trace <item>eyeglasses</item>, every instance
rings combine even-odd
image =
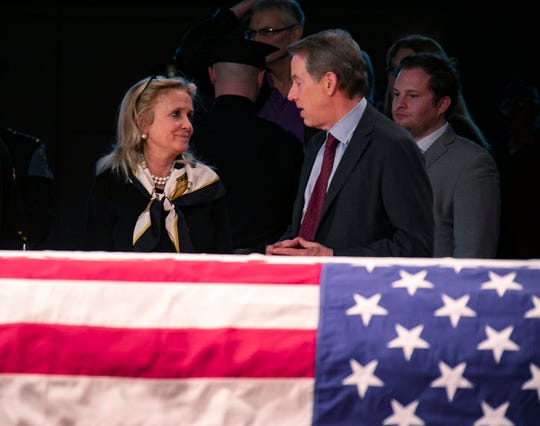
[[[258,30],[250,29],[245,30],[244,35],[245,39],[254,39],[258,35],[264,38],[269,38],[274,36],[282,32],[290,29],[296,26],[298,24],[294,24],[286,27],[281,28],[277,29],[268,27],[263,28]]]
[[[151,76],[145,84],[143,88],[139,94],[138,95],[135,101],[135,105],[137,105],[139,102],[143,93],[145,92],[153,80],[156,80],[159,76],[154,74],[154,75]]]

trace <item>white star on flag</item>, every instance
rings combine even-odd
[[[353,297],[355,301],[356,305],[351,307],[346,310],[346,315],[361,315],[364,326],[368,326],[371,318],[374,315],[387,315],[388,311],[382,307],[378,305],[381,298],[381,294],[375,294],[369,298],[365,298],[359,294],[355,293]]]
[[[493,408],[483,401],[482,404],[482,409],[484,414],[482,418],[478,419],[472,426],[514,426],[514,423],[506,418],[505,414],[509,404],[508,402],[501,404],[498,408]]]
[[[536,296],[532,295],[532,299],[534,306],[535,307],[531,309],[526,312],[525,315],[526,318],[540,318],[540,298]]]
[[[521,389],[534,389],[537,391],[539,402],[540,400],[540,368],[535,365],[531,363],[530,366],[530,370],[532,377],[531,379],[524,383]]]
[[[410,274],[406,271],[400,270],[399,273],[402,279],[397,280],[392,283],[392,287],[397,288],[407,288],[409,295],[413,296],[418,288],[433,288],[433,284],[431,282],[424,280],[427,274],[426,270],[421,271],[415,274]]]
[[[405,357],[407,361],[409,361],[415,348],[426,349],[430,347],[429,343],[419,337],[422,332],[424,327],[423,325],[419,325],[414,328],[410,330],[407,329],[398,323],[395,328],[398,335],[398,337],[392,340],[388,343],[387,347],[392,348],[402,348]]]
[[[477,349],[482,350],[493,350],[493,354],[496,362],[499,363],[502,356],[504,350],[513,351],[518,351],[520,347],[510,340],[510,336],[513,330],[512,325],[499,332],[487,325],[485,329],[488,339],[484,340],[478,345]]]
[[[393,414],[385,419],[384,420],[383,425],[413,426],[424,426],[424,421],[414,414],[419,402],[415,400],[406,406],[402,406],[396,399],[392,399],[391,403]]]
[[[373,360],[364,366],[363,366],[354,359],[350,359],[350,366],[353,372],[352,374],[343,379],[342,384],[345,385],[356,385],[359,396],[363,399],[369,386],[381,387],[385,383],[373,374],[379,361]]]
[[[441,375],[438,379],[434,380],[431,384],[432,387],[445,387],[446,389],[448,400],[452,402],[458,388],[473,388],[473,385],[467,379],[463,378],[463,374],[466,367],[466,363],[462,362],[453,369],[443,362],[439,362],[439,368]]]
[[[456,263],[455,261],[453,268],[456,273],[459,274],[461,271],[466,265],[463,264],[459,262],[459,259],[456,259]]]
[[[490,281],[482,283],[481,288],[487,290],[496,290],[499,296],[499,297],[503,297],[504,293],[508,290],[522,290],[522,285],[513,281],[516,276],[516,272],[509,273],[503,276],[501,276],[495,273],[490,271],[489,273]]]
[[[374,269],[378,266],[376,259],[370,260],[363,258],[360,259],[359,258],[357,263],[354,259],[353,261],[352,259],[351,266],[358,267],[362,267],[366,269],[369,273],[372,273]]]
[[[465,295],[457,299],[453,299],[446,295],[447,294],[442,294],[442,298],[444,306],[440,308],[435,311],[435,316],[449,316],[452,325],[455,329],[457,327],[459,320],[462,316],[470,317],[474,317],[477,315],[473,310],[466,306],[470,298],[470,295]]]

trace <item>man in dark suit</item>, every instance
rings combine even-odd
[[[257,116],[255,101],[264,77],[265,57],[278,49],[268,44],[233,36],[209,39],[207,47],[210,79],[214,85],[216,98],[209,113],[195,116],[194,131],[190,144],[199,159],[214,167],[227,191],[226,201],[233,242],[234,253],[264,253],[266,245],[273,242],[283,234],[289,223],[303,157],[303,146],[293,133],[285,130],[278,124]]]
[[[419,53],[401,59],[393,91],[392,112],[394,120],[411,132],[419,147],[424,153],[428,175],[431,181],[434,197],[434,212],[435,226],[434,257],[487,258],[496,258],[498,243],[500,207],[499,172],[495,161],[491,154],[478,144],[457,135],[447,120],[456,104],[459,97],[459,80],[455,70],[447,59],[432,53]]]
[[[334,29],[313,34],[289,46],[289,50],[293,55],[291,63],[293,85],[287,97],[295,101],[306,124],[323,130],[313,137],[306,147],[304,164],[301,173],[298,193],[295,202],[290,230],[279,242],[268,247],[266,253],[273,255],[320,256],[380,256],[431,257],[433,248],[432,192],[421,154],[410,134],[377,111],[362,95],[366,81],[365,62],[358,45],[346,30]],[[338,139],[333,166],[320,215],[315,221],[314,237],[310,240],[302,237],[309,205],[323,159],[328,133]]]

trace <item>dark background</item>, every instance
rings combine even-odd
[[[158,66],[170,60],[184,33],[191,25],[211,15],[218,5],[219,1],[137,1],[125,3],[112,1],[106,3],[83,1],[70,6],[54,2],[4,2],[0,7],[0,56],[9,62],[10,72],[0,77],[1,101],[0,125],[37,136],[46,142],[49,160],[55,174],[55,223],[49,249],[69,249],[77,246],[82,229],[85,202],[91,182],[94,162],[112,141],[117,108],[125,91],[136,81],[150,74]],[[511,3],[505,6],[516,9],[475,12],[465,8],[442,6],[418,6],[405,2],[396,7],[380,1],[382,6],[360,2],[354,7],[349,6],[350,1],[330,0],[327,7],[320,7],[309,1],[300,1],[306,15],[305,35],[327,28],[344,28],[350,31],[363,49],[370,54],[376,73],[376,88],[382,98],[385,88],[385,53],[396,38],[409,33],[421,33],[437,38],[449,55],[457,59],[465,96],[472,115],[491,142],[500,137],[502,124],[498,109],[506,83],[517,72],[539,86],[540,80],[536,65],[538,42],[536,14],[529,8],[519,9]]]

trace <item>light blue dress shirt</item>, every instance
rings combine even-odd
[[[332,170],[328,182],[329,187],[336,170],[340,162],[349,143],[353,133],[359,122],[365,110],[367,103],[366,99],[362,97],[362,100],[343,117],[336,123],[332,127],[328,133],[332,134],[339,140],[339,144],[337,145]],[[321,169],[326,141],[321,147],[314,162],[304,194],[304,206],[303,211],[305,214],[312,192]]]

